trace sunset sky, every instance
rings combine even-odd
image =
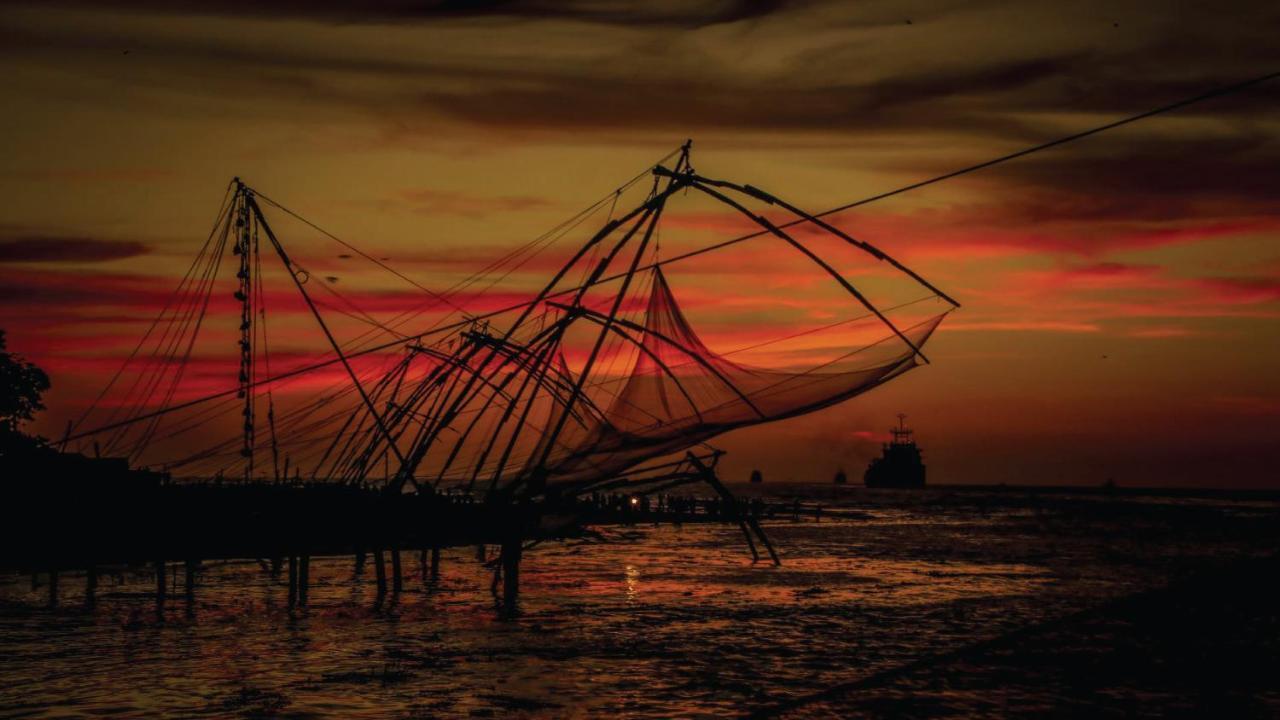
[[[54,438],[111,375],[203,243],[230,177],[236,176],[425,285],[442,288],[595,201],[691,137],[699,172],[771,189],[810,210],[822,210],[1280,68],[1280,5],[1273,2],[533,2],[101,1],[5,5],[0,11],[0,84],[5,98],[0,172],[0,321],[12,350],[47,368],[55,384],[36,430]],[[858,478],[899,411],[918,432],[933,483],[979,483],[1280,487],[1280,80],[833,217],[839,226],[895,255],[963,303],[929,343],[930,364],[850,402],[812,415],[722,436],[729,480],[759,467],[767,480],[827,480],[840,466]],[[820,292],[782,306],[798,279],[763,245],[733,262],[672,276],[672,284],[719,348],[842,316]],[[421,302],[421,296],[295,226],[289,247],[363,309],[393,314]],[[673,248],[749,230],[731,211],[703,204],[673,211],[671,222],[691,233]],[[536,262],[495,290],[518,298],[555,266]],[[315,334],[302,310],[281,322],[291,335]]]

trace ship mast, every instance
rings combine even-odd
[[[895,428],[891,428],[891,432],[893,436],[893,444],[897,445],[908,444],[912,442],[912,430],[905,427],[905,419],[907,415],[903,413],[898,413],[899,425]]]

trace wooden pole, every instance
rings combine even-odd
[[[291,553],[288,557],[288,606],[292,607],[296,605],[298,597],[298,567],[297,556]]]
[[[430,579],[436,582],[439,578],[440,556],[440,550],[439,546],[433,546],[431,549],[430,574]]]
[[[158,614],[163,613],[164,605],[166,597],[166,571],[165,562],[162,558],[154,562],[156,581],[156,609]]]
[[[380,598],[386,595],[387,587],[385,569],[383,559],[383,553],[381,548],[375,548],[373,553],[378,597]]]
[[[194,602],[196,573],[199,561],[192,559],[187,559],[184,564],[184,588],[187,602],[190,603]]]
[[[297,595],[299,604],[303,606],[307,605],[309,584],[309,572],[310,556],[305,554],[300,557],[298,577],[298,584]]]
[[[399,547],[394,545],[391,549],[392,581],[393,593],[400,594],[403,589],[401,559]]]
[[[522,544],[521,539],[517,536],[508,539],[503,542],[501,554],[503,581],[503,608],[505,614],[510,615],[517,613],[519,586],[519,568],[522,552]]]

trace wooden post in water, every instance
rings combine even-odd
[[[310,556],[305,554],[300,557],[298,577],[298,584],[297,595],[299,604],[303,606],[307,605],[309,582],[309,572]]]
[[[362,575],[366,561],[366,552],[362,546],[357,546],[355,557],[355,573],[357,576]]]
[[[398,545],[393,544],[391,551],[392,577],[392,584],[393,592],[398,595],[402,592],[403,588],[401,557]]]
[[[433,582],[439,579],[440,555],[440,550],[439,546],[433,546],[431,549],[430,574],[430,578]]]
[[[48,588],[48,604],[50,608],[56,607],[58,602],[58,591],[59,571],[55,568],[51,568],[48,573],[49,577]]]
[[[386,576],[383,558],[383,554],[381,548],[375,548],[373,553],[378,597],[381,598],[386,595],[387,589]]]
[[[292,607],[296,605],[298,598],[298,564],[296,555],[291,553],[288,557],[288,606]]]
[[[519,568],[522,552],[522,543],[518,535],[504,540],[501,552],[501,557],[503,580],[503,608],[505,614],[512,615],[517,611],[519,586]]]
[[[156,581],[156,610],[159,615],[163,613],[166,596],[166,568],[164,559],[159,559],[154,562]]]
[[[185,599],[187,606],[188,612],[194,610],[196,573],[199,565],[199,561],[194,559],[187,559],[184,563],[184,581]]]

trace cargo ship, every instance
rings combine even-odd
[[[919,448],[914,441],[913,432],[905,426],[906,414],[898,414],[899,423],[896,428],[891,428],[892,440],[882,446],[882,456],[873,460],[869,465],[864,476],[865,486],[871,488],[917,488],[925,486],[926,468]]]

